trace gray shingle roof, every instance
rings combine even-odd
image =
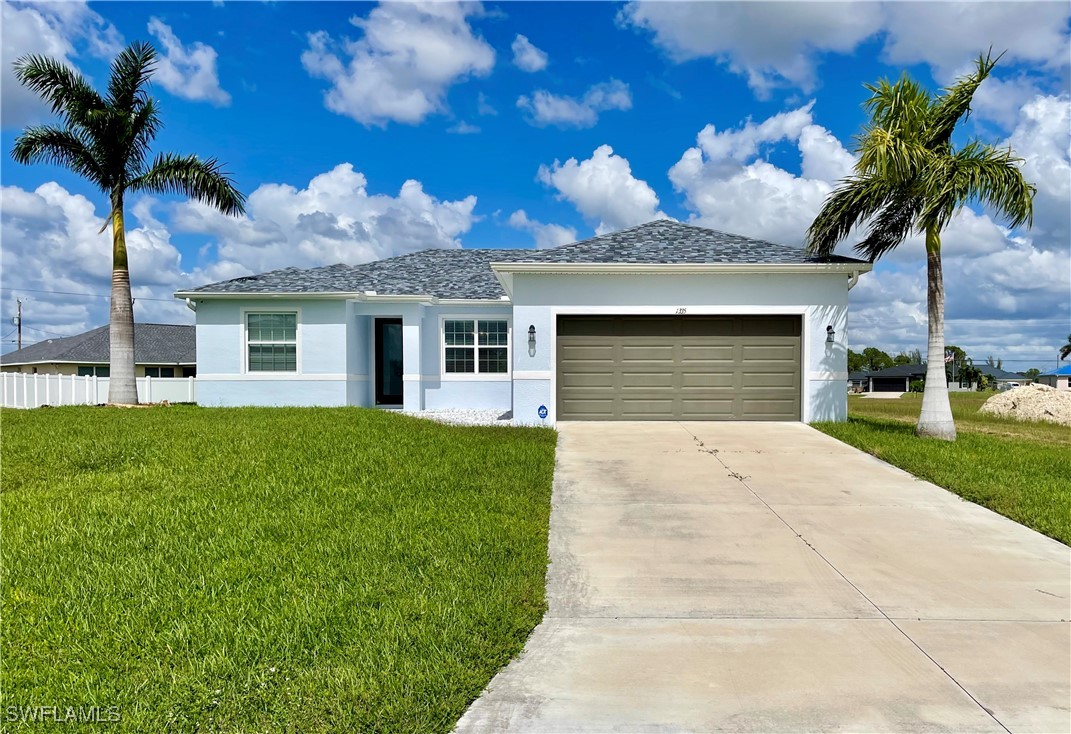
[[[107,363],[109,359],[110,339],[108,325],[81,334],[68,337],[49,339],[0,356],[0,365],[47,362]],[[152,324],[135,323],[135,362],[139,364],[196,364],[195,326],[189,325]]]
[[[906,364],[904,365],[897,365],[887,368],[869,373],[869,377],[880,378],[891,377],[897,377],[901,378],[919,376],[924,376],[928,367],[924,364]]]
[[[288,268],[203,286],[189,291],[195,293],[317,293],[374,291],[382,295],[429,295],[441,298],[498,299],[505,294],[489,266],[491,262],[681,264],[779,264],[866,263],[860,260],[837,256],[817,259],[799,248],[757,240],[667,220],[661,220],[550,249],[431,249],[356,266],[341,264],[309,269]]]

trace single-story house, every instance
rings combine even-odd
[[[850,372],[848,376],[848,381],[849,389],[853,392],[864,392],[869,391],[869,384],[870,372],[866,371],[858,371],[856,372]]]
[[[974,366],[980,373],[987,376],[990,380],[990,384],[999,389],[1004,389],[1013,383],[1024,384],[1030,381],[1024,374],[1016,372],[1010,372],[997,367],[986,364]]]
[[[75,336],[48,339],[0,356],[0,371],[11,372],[109,377],[110,345],[109,327],[105,325]],[[135,377],[190,377],[196,375],[196,348],[195,325],[136,323],[135,328]]]
[[[1037,377],[1036,381],[1041,384],[1064,389],[1071,389],[1071,364],[1067,364],[1059,367],[1053,370],[1043,373]]]
[[[925,379],[926,364],[904,364],[891,367],[869,373],[869,392],[909,392],[911,382]]]
[[[872,264],[848,257],[814,258],[803,250],[670,221],[657,221],[550,249],[430,249],[356,266],[340,264],[310,269],[288,268],[177,292],[197,313],[198,403],[211,406],[266,405],[379,406],[411,410],[469,409],[511,411],[515,424],[552,424],[557,420],[838,420],[846,418],[846,333],[848,291]]]

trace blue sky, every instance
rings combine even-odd
[[[156,149],[219,157],[251,201],[246,218],[230,221],[189,202],[167,197],[127,202],[139,319],[188,322],[190,314],[167,300],[173,289],[278,267],[364,261],[427,247],[548,246],[664,216],[795,246],[835,180],[851,167],[851,139],[863,122],[864,83],[905,70],[934,89],[952,80],[985,47],[1008,51],[994,78],[983,87],[963,134],[1013,144],[1039,188],[1037,224],[1032,231],[1004,232],[984,210],[965,211],[946,237],[950,340],[980,358],[992,353],[1016,368],[1047,367],[1070,328],[1068,10],[1067,3],[899,4],[737,3],[441,3],[425,6],[349,3],[10,3],[3,1],[3,266],[0,308],[6,324],[17,296],[23,298],[28,340],[81,331],[106,321],[108,264],[108,235],[98,235],[104,199],[81,180],[55,167],[18,167],[6,154],[23,125],[49,118],[10,78],[10,60],[25,52],[58,54],[100,85],[115,50],[135,38],[153,41],[163,56],[154,88],[167,122]],[[853,290],[851,343],[897,350],[925,346],[925,294],[920,245],[910,242]]]

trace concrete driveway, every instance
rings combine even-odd
[[[458,732],[786,732],[807,731],[906,732],[1071,732],[1071,552],[1067,547],[840,443],[802,424],[710,423],[562,423],[553,504],[547,615],[520,656],[498,675],[458,724]]]

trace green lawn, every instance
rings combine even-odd
[[[817,423],[814,427],[912,473],[1071,546],[1071,429],[1051,423],[1023,422],[979,414],[978,409],[992,393],[953,393],[951,399],[959,437],[955,443],[915,437],[914,428],[921,405],[921,395],[908,394],[897,400],[868,399],[856,396],[849,397],[849,420],[845,423]]]
[[[357,409],[210,409],[178,406],[145,409],[69,408],[3,412],[0,451],[2,600],[0,712],[11,706],[117,706],[122,720],[101,729],[126,732],[447,731],[498,669],[517,653],[543,613],[549,509],[556,434],[545,429],[451,427],[385,412]]]

